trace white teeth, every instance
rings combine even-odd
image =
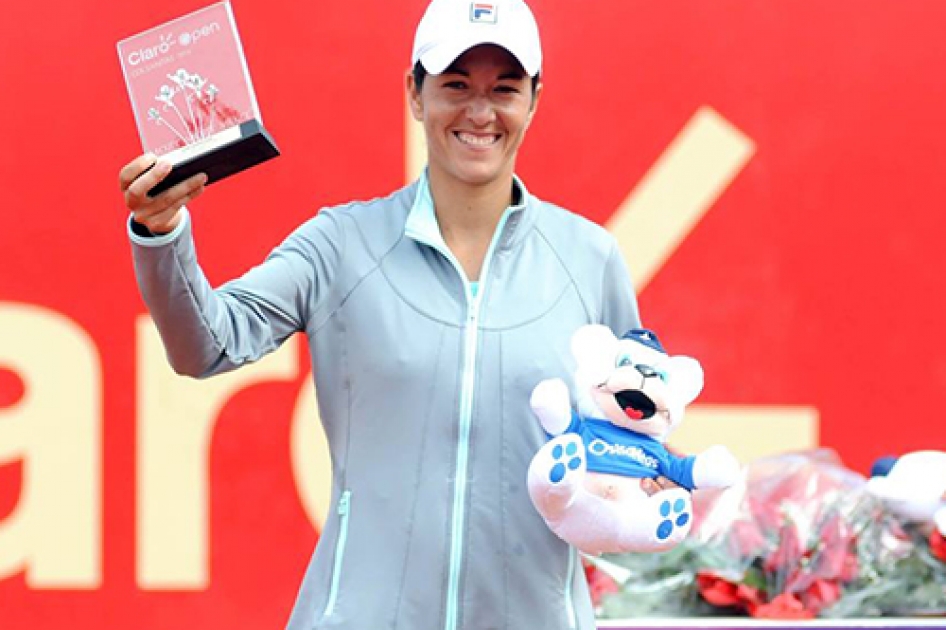
[[[478,135],[461,132],[457,132],[457,137],[462,142],[474,146],[489,146],[493,144],[498,140],[498,136],[492,135]]]

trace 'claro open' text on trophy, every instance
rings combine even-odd
[[[198,173],[206,173],[209,184],[279,155],[279,151],[263,126],[230,4],[226,1],[212,5],[118,42],[118,53],[144,151],[153,153],[171,162],[173,168],[167,177],[149,192],[152,196]]]

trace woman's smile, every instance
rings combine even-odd
[[[469,131],[453,131],[454,136],[464,145],[479,149],[486,148],[490,148],[497,144],[501,138],[501,134],[468,132]]]

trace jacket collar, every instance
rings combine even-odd
[[[405,235],[414,240],[443,250],[447,248],[437,221],[426,168],[418,180],[413,204],[408,214],[405,226]],[[501,239],[496,243],[498,248],[505,249],[516,243],[527,230],[527,226],[534,222],[534,217],[539,201],[531,196],[520,178],[514,174],[513,179],[515,203],[507,208],[499,222],[497,228],[501,233],[492,237]]]

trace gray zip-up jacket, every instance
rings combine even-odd
[[[547,438],[527,403],[533,386],[546,377],[571,378],[570,336],[578,326],[590,323],[608,324],[619,334],[640,324],[631,282],[614,238],[598,225],[534,197],[516,180],[519,204],[509,208],[498,226],[475,292],[439,234],[425,178],[385,198],[324,209],[295,231],[261,265],[214,291],[198,266],[188,218],[170,235],[148,238],[130,234],[140,289],[161,334],[172,366],[179,372],[203,378],[257,360],[298,330],[307,333],[322,420],[332,454],[334,511],[327,520],[289,622],[289,629],[400,630],[592,630],[595,621],[578,554],[548,530],[530,502],[526,488],[527,464]]]

